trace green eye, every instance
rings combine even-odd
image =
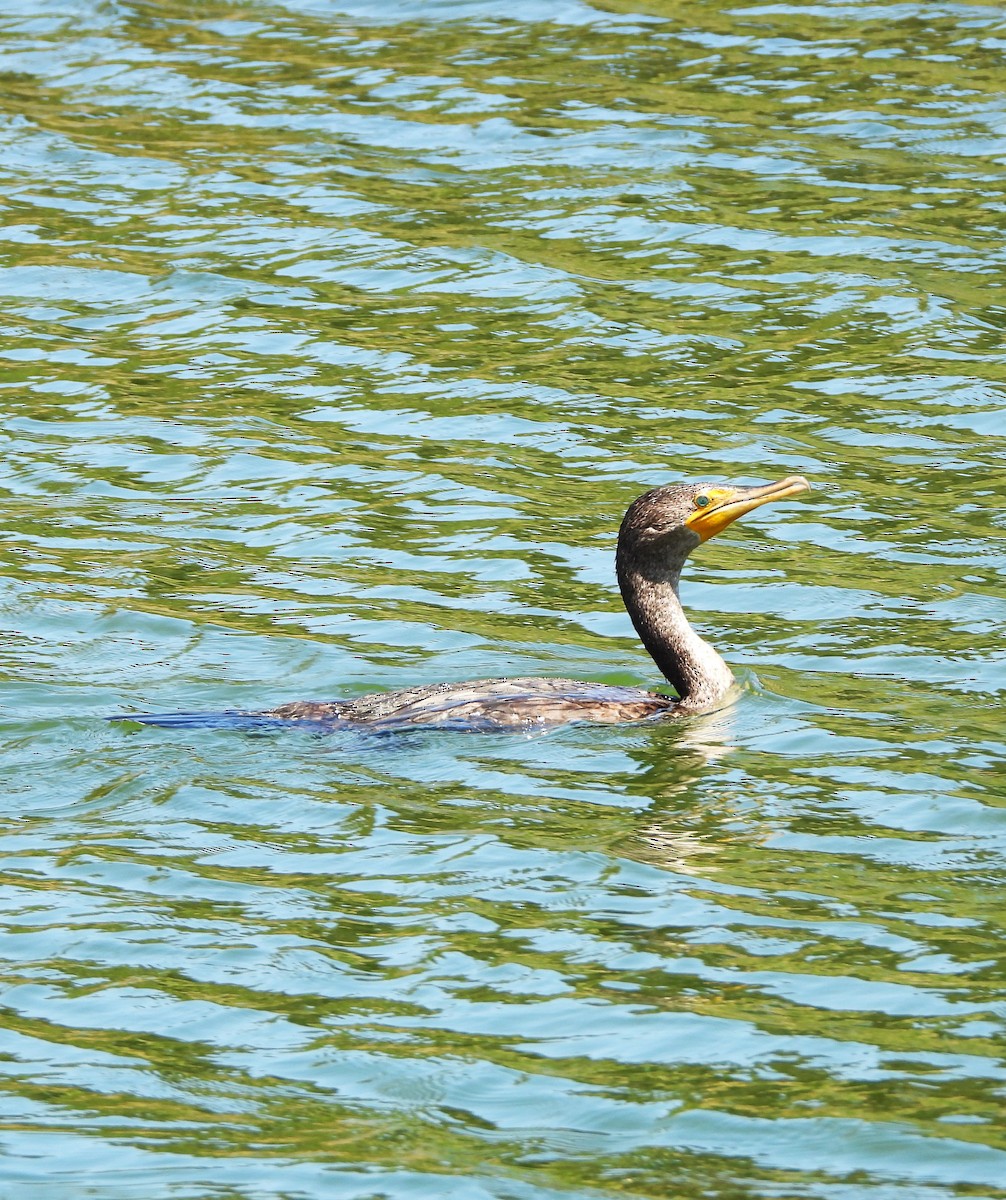
[[[695,505],[700,508],[708,506],[711,501],[709,496],[703,494],[695,498]]]

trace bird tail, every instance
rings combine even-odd
[[[286,726],[292,723],[271,716],[236,710],[229,710],[220,712],[182,712],[158,714],[125,714],[106,718],[113,723],[134,723],[165,728],[186,729],[261,730]]]

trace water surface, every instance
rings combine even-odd
[[[936,1200],[1005,1197],[1002,887],[1006,876],[1004,495],[1005,15],[987,4],[681,4],[666,0],[295,0],[244,5],[31,0],[3,17],[0,503],[4,775],[0,1180],[35,1197],[284,1198]],[[658,680],[622,612],[612,574],[613,535],[625,504],[646,487],[676,479],[767,481],[793,472],[813,477],[814,496],[756,512],[695,555],[684,590],[696,623],[734,665],[746,691],[730,711],[685,723],[563,730],[538,737],[169,731],[108,724],[110,713],[254,707],[492,674],[541,673],[652,687]]]

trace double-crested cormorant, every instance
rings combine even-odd
[[[651,489],[631,504],[620,526],[616,557],[617,578],[626,609],[645,648],[677,693],[676,698],[642,689],[543,677],[504,678],[421,686],[348,700],[292,702],[267,711],[219,714],[173,714],[120,718],[165,725],[216,724],[307,724],[327,727],[384,730],[424,726],[485,731],[538,729],[576,721],[614,723],[639,720],[660,714],[687,715],[714,707],[734,683],[732,673],[720,655],[691,628],[680,602],[678,588],[681,569],[690,552],[741,516],[765,503],[794,496],[811,487],[802,476],[790,476],[776,483],[753,488],[707,484],[674,484]]]

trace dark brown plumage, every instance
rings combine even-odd
[[[370,694],[355,700],[327,702],[292,702],[268,711],[266,716],[287,720],[330,723],[349,726],[365,725],[375,728],[432,725],[457,728],[514,730],[579,721],[610,723],[638,720],[675,708],[676,700],[639,689],[543,677],[518,677],[420,686],[393,692]]]

